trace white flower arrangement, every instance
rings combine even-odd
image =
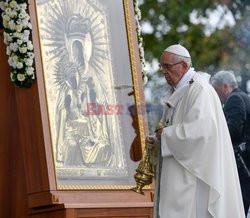
[[[35,78],[34,68],[32,67],[34,60],[33,45],[30,39],[30,36],[32,28],[30,21],[30,17],[26,10],[27,10],[27,3],[23,0],[0,0],[0,7],[2,11],[3,25],[5,30],[4,35],[4,43],[7,45],[6,52],[9,57],[8,62],[11,67],[12,67],[12,71],[10,75],[11,81],[15,83],[18,87],[30,87]],[[144,55],[143,40],[141,34],[141,28],[139,22],[141,18],[141,12],[138,5],[138,0],[133,0],[135,10],[136,28],[138,37],[139,47],[140,59],[142,66],[142,76],[145,85],[148,80],[145,70],[145,60]]]
[[[139,21],[140,23],[141,17],[141,12],[139,8],[138,1],[139,0],[133,0],[135,12],[136,26],[139,47],[140,59],[142,66],[142,77],[144,82],[144,86],[146,84],[148,80],[147,73],[145,71],[145,63],[146,63],[144,55],[143,39],[141,35],[141,27]]]
[[[27,11],[27,3],[23,0],[0,0],[0,7],[2,11],[3,24],[4,28],[4,42],[6,45],[6,53],[9,57],[8,62],[12,69],[10,76],[11,81],[15,83],[18,87],[30,87],[35,78],[35,75],[33,65],[34,60],[33,45],[31,39],[30,41],[32,27],[30,21],[30,17]]]

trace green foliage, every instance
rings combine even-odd
[[[143,33],[145,53],[146,60],[151,63],[153,59],[158,59],[165,48],[172,44],[180,43],[186,47],[191,53],[193,64],[196,69],[211,72],[220,67],[230,63],[234,55],[233,54],[232,49],[239,43],[233,34],[234,30],[237,26],[237,23],[241,22],[243,16],[249,8],[250,0],[244,0],[235,1],[231,0],[201,0],[143,0],[141,3],[140,8],[142,12],[142,18],[141,25],[147,23],[152,27],[152,31],[148,33],[146,32]],[[196,14],[196,18],[208,18],[208,12],[217,8],[218,5],[225,6],[230,10],[234,17],[236,22],[235,27],[224,26],[222,29],[216,28],[208,34],[206,32],[206,23],[196,22],[198,23],[191,23],[190,14]]]
[[[212,75],[219,70],[233,70],[238,78],[239,76],[242,80],[241,88],[246,91],[246,81],[250,79],[250,61],[249,57],[250,47],[250,17],[249,0],[157,0],[141,0],[140,8],[142,13],[142,18],[141,23],[142,27],[146,24],[151,27],[145,32],[143,32],[143,37],[145,53],[145,58],[147,62],[152,63],[155,59],[159,60],[160,55],[165,48],[172,44],[180,43],[186,47],[191,53],[193,65],[196,70],[205,71]],[[196,14],[197,20],[209,17],[209,11],[215,10],[219,6],[224,7],[225,11],[230,11],[233,16],[236,23],[234,26],[226,25],[222,27],[215,27],[207,33],[207,22],[194,22],[189,16]],[[148,75],[149,81],[145,88],[146,92],[146,100],[148,104],[158,105],[166,93],[167,86],[164,79],[159,73],[152,72]],[[154,135],[155,124],[159,122],[159,117],[149,115],[149,130]]]

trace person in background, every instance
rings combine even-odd
[[[215,89],[220,99],[223,106],[223,109],[229,130],[235,154],[238,170],[240,181],[243,200],[245,210],[245,214],[247,214],[250,203],[250,154],[249,156],[250,150],[250,99],[248,95],[240,89],[238,87],[237,81],[233,73],[229,71],[220,71],[214,75],[211,80],[211,83]]]

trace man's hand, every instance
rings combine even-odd
[[[147,136],[145,140],[146,147],[150,149],[153,149],[155,146],[154,142],[155,144],[155,138],[151,136]]]
[[[156,136],[156,138],[160,141],[161,140],[161,136],[163,129],[162,127],[161,129],[159,129],[155,132]]]

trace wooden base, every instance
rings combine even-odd
[[[118,217],[127,218],[131,217],[138,218],[153,218],[153,198],[151,190],[145,190],[145,195],[141,195],[136,193],[129,190],[111,190],[113,191],[95,190],[90,191],[84,190],[86,191],[52,191],[51,194],[52,198],[50,198],[55,200],[53,205],[41,206],[37,207],[34,205],[41,205],[41,201],[46,202],[46,200],[50,199],[48,194],[38,194],[37,196],[31,195],[29,201],[29,205],[33,207],[29,211],[29,216],[33,218],[76,218],[80,217],[87,218],[97,218],[101,217],[110,218],[120,218]]]
[[[18,122],[15,91],[17,89],[10,80],[10,68],[8,64],[8,58],[6,54],[6,48],[4,44],[3,30],[0,30],[0,64],[1,68],[0,73],[1,78],[0,81],[0,218],[23,218],[27,217],[27,195],[25,175],[22,154],[22,149],[20,145],[19,130],[22,126]]]
[[[52,208],[47,208],[34,210],[34,209],[30,211],[30,213],[29,217],[32,218],[153,218],[153,211],[152,207],[150,208],[104,208],[106,209],[98,208],[92,209],[70,208],[63,208],[62,209],[60,205],[59,206]]]

